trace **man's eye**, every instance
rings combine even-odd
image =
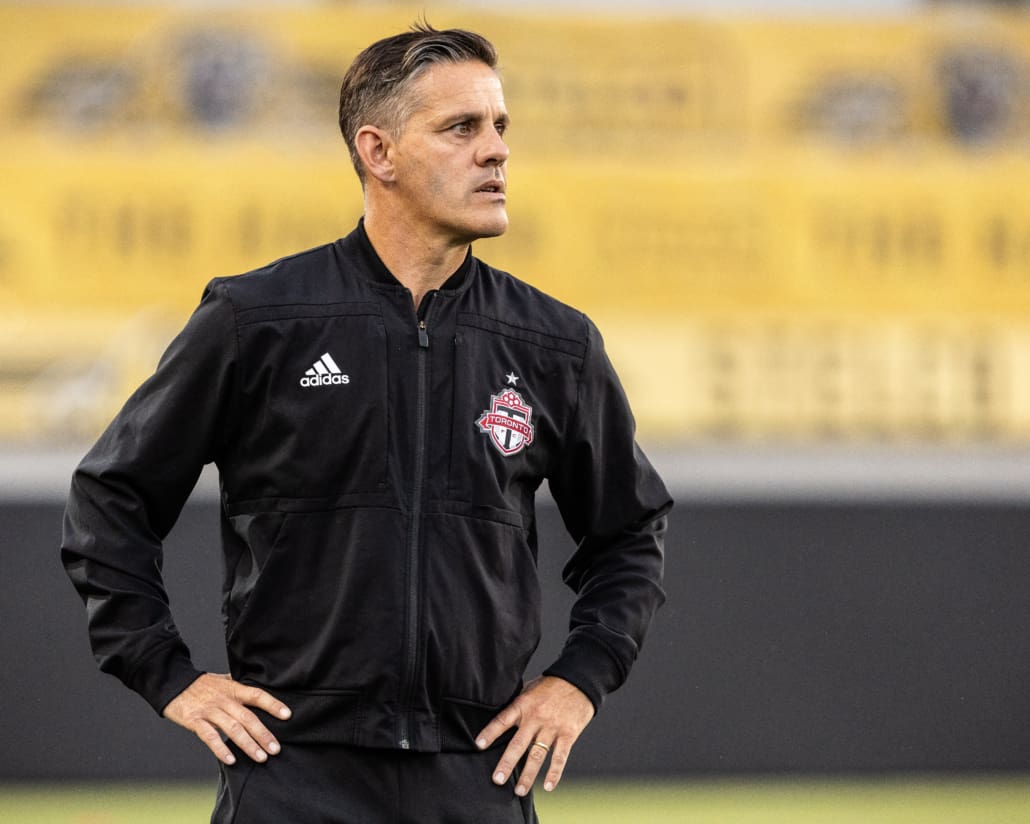
[[[467,135],[471,134],[472,130],[471,123],[466,122],[455,124],[451,129],[456,133],[460,135]]]
[[[495,124],[495,128],[498,133],[503,136],[506,132],[508,128],[508,124],[504,121],[500,121]]]

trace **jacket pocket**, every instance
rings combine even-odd
[[[404,599],[404,577],[395,573],[404,563],[403,520],[394,509],[368,507],[289,513],[243,610],[226,639],[230,663],[235,678],[285,690],[364,690],[376,685],[400,658],[401,620],[396,606]]]
[[[519,511],[547,473],[561,434],[575,405],[579,362],[573,353],[577,346],[572,342],[512,326],[482,316],[467,314],[460,316],[454,346],[454,393],[451,428],[451,450],[448,474],[448,497],[491,507]]]
[[[388,435],[386,334],[380,316],[362,304],[334,307],[328,316],[292,307],[295,316],[250,316],[240,328],[241,361],[241,421],[235,464],[236,476],[229,479],[236,499],[287,498],[338,499],[342,494],[381,493],[387,488]]]
[[[427,543],[435,549],[426,559],[426,641],[427,683],[434,685],[439,695],[496,707],[508,701],[521,683],[523,672],[540,640],[540,590],[534,555],[526,540],[524,529],[492,520],[452,514],[436,513],[426,519]]]
[[[334,745],[359,743],[363,731],[360,724],[362,717],[362,692],[354,690],[322,690],[300,691],[274,690],[274,695],[291,708],[291,717],[287,720],[280,720],[270,715],[263,717],[263,721],[276,738],[284,744],[325,744]],[[255,684],[265,689],[264,684]]]

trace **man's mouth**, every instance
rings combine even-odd
[[[504,194],[505,188],[503,181],[492,181],[478,188],[475,192],[490,193],[499,193]]]

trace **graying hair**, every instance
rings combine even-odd
[[[481,35],[461,29],[436,30],[427,23],[421,22],[414,25],[410,31],[377,41],[360,53],[347,71],[341,86],[339,110],[339,125],[358,176],[364,186],[365,172],[356,148],[355,138],[361,126],[372,125],[397,133],[416,108],[418,101],[407,94],[412,83],[433,65],[477,61],[497,70],[497,53],[493,45]]]

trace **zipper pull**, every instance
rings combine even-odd
[[[418,320],[418,332],[419,346],[422,348],[429,348],[429,338],[425,320]]]

